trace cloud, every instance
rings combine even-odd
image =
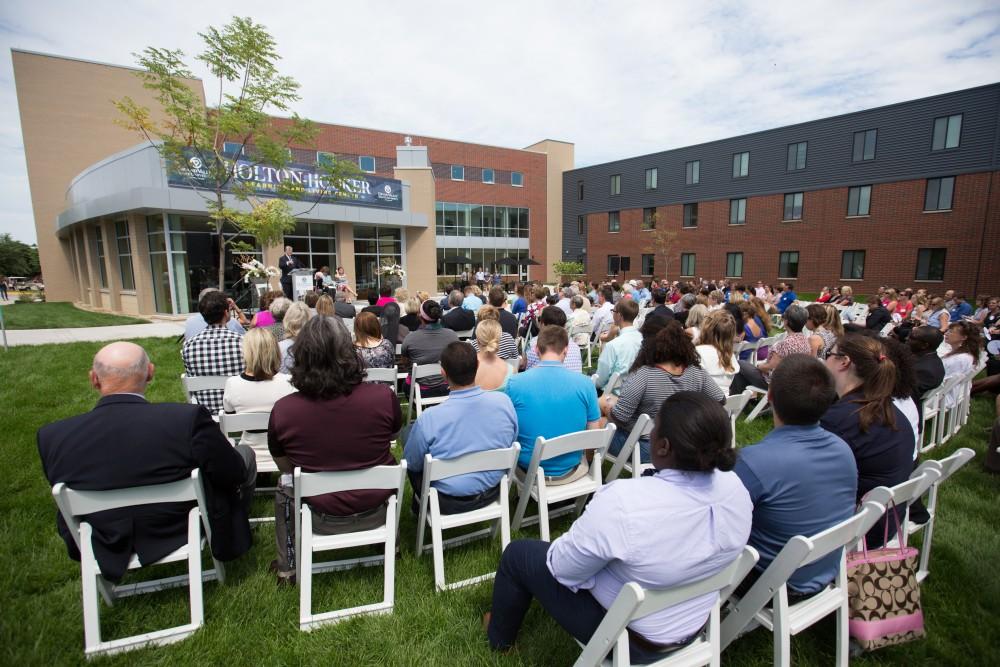
[[[784,0],[761,3],[729,2],[548,2],[517,0],[503,3],[427,2],[336,3],[301,0],[293,8],[268,2],[215,3],[193,2],[28,2],[17,0],[0,8],[0,43],[5,53],[0,72],[0,229],[28,242],[35,238],[8,48],[17,47],[125,65],[135,64],[132,54],[151,44],[198,52],[197,29],[225,23],[233,13],[251,16],[271,29],[283,58],[279,68],[302,83],[300,113],[316,120],[516,148],[550,137],[575,143],[578,166],[682,146],[997,81],[1000,12],[990,0],[949,3],[914,1],[820,3]]]

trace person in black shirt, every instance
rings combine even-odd
[[[449,303],[451,307],[441,318],[441,323],[444,328],[450,329],[456,331],[465,331],[473,329],[476,322],[476,318],[473,312],[462,307],[463,297],[461,292],[454,290],[449,296]]]
[[[914,399],[920,406],[920,401],[927,392],[941,385],[945,376],[944,364],[936,352],[944,337],[937,328],[929,326],[921,326],[913,329],[907,338],[907,344],[913,353],[916,371],[916,384],[914,394]]]
[[[874,331],[879,332],[889,323],[892,321],[891,315],[887,308],[884,307],[876,295],[868,300],[869,310],[865,323],[866,328]]]

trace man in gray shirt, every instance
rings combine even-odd
[[[421,365],[439,363],[442,352],[447,345],[458,340],[457,332],[441,326],[441,305],[429,298],[421,306],[419,314],[421,321],[420,328],[409,333],[402,343],[401,354],[409,358],[412,363]],[[420,384],[422,395],[426,397],[448,395],[448,386],[439,374],[421,379]]]

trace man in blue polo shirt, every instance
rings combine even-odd
[[[408,473],[414,492],[413,506],[416,513],[419,508],[425,454],[429,453],[436,459],[453,459],[470,453],[507,448],[513,444],[517,433],[517,417],[509,398],[501,392],[485,392],[474,384],[479,362],[474,347],[464,342],[452,342],[442,350],[440,361],[442,376],[451,388],[446,402],[422,413],[407,437],[404,450]],[[490,504],[499,497],[499,483],[505,471],[498,470],[464,474],[431,483],[437,491],[442,513],[447,514],[467,512]]]
[[[511,378],[506,389],[517,415],[518,425],[518,438],[521,448],[519,467],[526,470],[530,463],[536,438],[540,436],[550,439],[573,432],[598,428],[600,416],[596,391],[591,380],[584,375],[566,370],[563,365],[569,345],[568,334],[563,327],[545,326],[537,338],[537,349],[540,361],[534,368]],[[589,469],[580,452],[573,452],[544,461],[543,465],[547,484],[567,484],[584,476]]]
[[[754,504],[752,527],[749,542],[761,555],[755,569],[741,589],[746,590],[769,565],[789,540],[796,535],[811,536],[851,517],[854,513],[857,488],[857,469],[851,449],[842,439],[819,426],[819,419],[837,397],[832,376],[818,359],[806,355],[794,354],[785,358],[772,374],[768,394],[773,410],[775,428],[760,442],[740,450],[734,470],[747,489]],[[837,576],[840,555],[837,551],[797,570],[788,581],[791,596],[804,596],[817,592]]]
[[[783,290],[776,304],[776,308],[782,315],[788,307],[793,304],[797,297],[792,283],[783,283]]]
[[[950,322],[957,322],[962,320],[963,318],[972,316],[973,312],[972,306],[967,302],[965,294],[960,293],[955,295],[955,301],[954,306],[950,308],[949,312],[950,318]]]

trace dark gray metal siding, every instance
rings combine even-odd
[[[563,259],[575,259],[583,254],[587,238],[577,233],[577,216],[589,213],[801,191],[996,170],[1000,169],[1000,83],[706,143],[567,171],[563,176]],[[963,114],[960,143],[957,149],[931,152],[934,118],[959,113]],[[854,132],[878,129],[875,160],[852,163]],[[786,172],[787,144],[808,141],[806,170]],[[732,179],[732,155],[744,151],[750,151],[749,177]],[[685,164],[700,159],[700,184],[685,186]],[[645,169],[658,168],[658,189],[645,190]],[[621,174],[621,195],[610,196],[610,175]],[[584,181],[584,200],[578,198],[578,181]]]

